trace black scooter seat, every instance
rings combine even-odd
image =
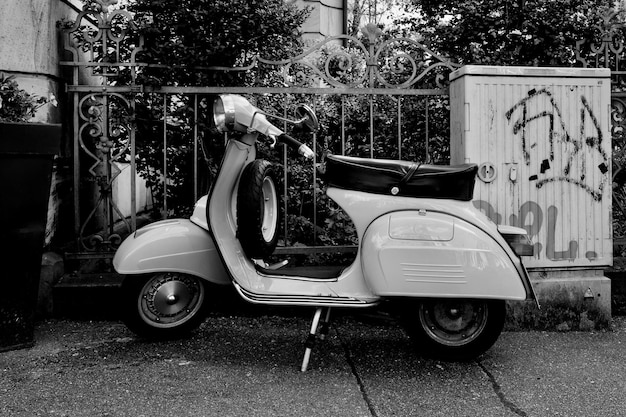
[[[406,161],[361,158],[333,155],[328,155],[325,164],[325,171],[322,175],[322,179],[330,186],[340,188],[379,194],[424,198],[451,199],[467,201],[472,200],[477,168],[477,164],[464,164],[451,166],[422,164]]]

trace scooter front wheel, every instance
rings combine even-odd
[[[274,179],[276,175],[274,165],[268,161],[259,159],[248,164],[242,173],[239,185],[237,199],[237,212],[238,238],[245,252],[249,257],[262,259],[272,254],[277,245],[278,239],[280,212],[278,201],[278,195]]]
[[[415,341],[419,350],[426,356],[437,359],[452,360],[470,360],[476,358],[490,348],[498,338],[503,329],[506,312],[505,302],[501,300],[445,299],[427,299],[418,303],[408,303],[403,306],[402,313],[402,321],[409,334]]]
[[[123,314],[122,319],[129,329],[140,336],[148,338],[161,339],[177,338],[185,335],[198,327],[205,318],[204,309],[206,294],[205,284],[200,278],[187,274],[171,272],[153,274],[152,275],[128,276],[124,279],[122,286]]]

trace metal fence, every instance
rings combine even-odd
[[[145,85],[137,83],[137,76],[147,69],[159,66],[140,61],[143,43],[131,14],[123,10],[110,10],[109,2],[97,2],[78,15],[74,23],[64,31],[65,48],[70,58],[61,64],[72,69],[72,79],[67,88],[73,107],[74,224],[75,246],[69,257],[76,259],[110,258],[125,235],[136,230],[142,217],[137,197],[141,176],[148,178],[151,191],[156,197],[160,217],[170,216],[180,206],[192,207],[194,201],[209,189],[212,163],[219,159],[219,145],[223,138],[215,138],[210,131],[210,99],[219,93],[244,94],[265,110],[288,116],[293,102],[305,102],[316,109],[322,121],[321,131],[306,140],[316,152],[316,164],[324,151],[377,158],[413,159],[428,162],[447,162],[445,148],[448,135],[449,118],[447,77],[457,67],[412,38],[388,38],[373,24],[362,28],[363,37],[337,36],[322,41],[296,56],[281,60],[272,60],[256,57],[244,66],[236,68],[204,67],[197,71],[249,73],[262,69],[273,73],[273,82],[260,85],[234,86],[230,85],[181,87]],[[288,236],[293,210],[289,205],[295,167],[284,149],[281,158],[283,168],[284,246],[293,240]],[[311,177],[306,203],[312,207],[294,214],[307,214],[311,226],[311,246],[325,244],[317,239],[319,200],[316,172],[310,165],[305,174]],[[127,196],[114,192],[124,170],[129,170]],[[307,252],[307,248],[283,248],[284,252]],[[180,195],[173,191],[179,189],[187,190]]]
[[[576,62],[584,67],[607,68],[611,69],[612,80],[611,107],[611,133],[613,157],[612,161],[613,167],[613,233],[614,251],[616,256],[623,256],[626,252],[626,67],[625,44],[626,34],[623,11],[609,9],[604,13],[602,24],[596,27],[596,41],[584,40],[578,41],[576,45]]]

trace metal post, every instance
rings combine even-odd
[[[137,228],[137,213],[136,190],[136,178],[137,174],[136,167],[136,129],[132,126],[130,126],[129,136],[130,144],[130,155],[131,177],[130,185],[131,183],[131,232],[134,232]],[[136,104],[135,95],[131,93],[130,107],[132,115],[136,115]]]
[[[402,97],[398,97],[397,100],[397,115],[398,125],[397,129],[398,139],[398,159],[402,161],[402,139],[401,137],[402,133],[402,129],[401,122],[402,124],[401,115],[401,111]]]
[[[288,230],[288,165],[288,151],[287,146],[283,146],[283,168],[284,166],[283,175],[283,200],[284,214],[283,218],[284,232],[284,243],[286,247],[287,245],[289,235]],[[283,116],[286,120],[288,113],[287,110],[288,100],[286,95],[283,100]],[[285,130],[286,129],[287,123],[286,121],[282,123]]]
[[[312,146],[313,154],[313,187],[312,191],[313,195],[313,230],[314,234],[313,239],[314,244],[318,243],[317,242],[317,195],[316,191],[317,187],[317,173],[316,169],[317,157],[317,133],[313,132],[312,136],[313,140]],[[316,112],[316,100],[314,95],[313,98],[313,111]]]
[[[193,134],[194,148],[193,153],[194,157],[193,170],[193,182],[194,186],[193,191],[193,204],[198,200],[198,95],[194,93],[194,123]]]
[[[110,155],[111,151],[108,145],[103,150],[100,150],[102,157],[101,163],[103,164],[104,172],[104,178],[105,184],[100,183],[100,197],[103,202],[102,208],[103,224],[103,237],[106,242],[113,231],[111,203],[112,193],[112,176]],[[107,93],[103,94],[102,129],[102,133],[105,145],[109,140],[109,127],[110,123],[109,116],[109,101]],[[105,86],[108,80],[105,76]]]
[[[167,204],[167,94],[164,94],[163,107],[163,175],[164,179],[163,188],[163,210],[162,217],[166,219],[168,215]]]
[[[425,101],[425,134],[426,138],[425,143],[425,153],[426,151],[425,161],[430,164],[431,160],[429,146],[429,103],[428,96],[426,96]]]
[[[341,94],[341,146],[342,150],[341,155],[345,155],[345,96]]]
[[[73,181],[74,221],[74,235],[76,238],[76,247],[78,251],[80,247],[80,226],[81,222],[80,217],[80,156],[79,136],[80,134],[79,121],[79,114],[80,110],[79,105],[79,92],[72,92],[73,110],[73,133],[74,137],[73,146]],[[73,67],[73,81],[74,85],[78,84],[79,74],[79,67]]]
[[[370,128],[370,158],[374,158],[374,120],[373,122],[374,117],[373,100],[373,96],[369,94],[369,106]]]

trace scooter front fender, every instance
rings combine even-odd
[[[116,271],[121,274],[140,274],[160,272],[181,272],[197,276],[211,282],[219,284],[230,284],[230,278],[217,251],[213,240],[208,231],[203,229],[189,220],[185,219],[170,219],[153,223],[138,230],[127,238],[117,250],[113,260],[113,265]]]

